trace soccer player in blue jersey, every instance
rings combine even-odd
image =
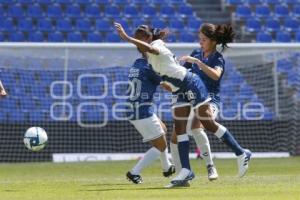
[[[162,121],[155,115],[152,105],[153,101],[153,96],[157,88],[160,84],[161,78],[153,71],[145,58],[138,58],[130,69],[128,77],[130,85],[128,92],[129,97],[127,101],[129,106],[127,114],[129,120],[143,137],[143,142],[149,142],[153,147],[149,149],[139,161],[126,175],[128,180],[129,180],[136,184],[142,183],[141,171],[159,157],[161,161],[164,176],[167,177],[175,173],[175,167],[170,162],[167,157],[167,144],[165,136],[166,128]]]
[[[227,129],[223,126],[215,122],[211,115],[210,107],[208,103],[211,99],[203,82],[198,76],[190,72],[178,63],[173,53],[167,48],[165,43],[161,40],[166,34],[157,29],[151,29],[146,25],[142,25],[137,28],[140,34],[135,36],[135,38],[128,36],[124,30],[121,24],[115,22],[115,26],[121,38],[137,46],[140,52],[146,53],[147,59],[153,70],[161,76],[163,82],[177,95],[182,95],[192,106],[196,116],[201,122],[206,130],[212,132],[217,136],[233,150],[238,157],[239,169],[243,174],[247,171],[251,153],[250,151],[242,148]],[[173,115],[176,134],[177,134],[178,148],[182,169],[175,178],[173,178],[169,187],[184,186],[196,176],[191,169],[189,159],[189,138],[186,130],[187,120],[191,110],[174,109]]]
[[[0,97],[5,97],[7,94],[5,89],[0,79]]]

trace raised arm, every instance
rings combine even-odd
[[[3,87],[1,80],[0,82],[0,97],[5,97],[7,94],[4,88],[4,85]]]
[[[155,48],[154,48],[149,44],[140,40],[134,38],[127,35],[127,34],[124,30],[121,24],[117,23],[114,23],[115,26],[119,34],[122,39],[129,42],[133,44],[142,52],[148,52],[157,55],[159,54],[159,51]]]

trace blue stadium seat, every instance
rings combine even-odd
[[[169,28],[173,31],[178,31],[183,30],[185,26],[183,21],[182,20],[174,19],[170,19],[169,24]]]
[[[111,6],[106,6],[104,12],[106,17],[119,17],[120,15],[120,11],[119,7],[113,5]]]
[[[12,32],[14,33],[10,33],[9,38],[10,41],[15,42],[23,42],[25,41],[25,37],[23,33],[21,32]]]
[[[264,0],[265,2],[266,3],[270,5],[276,5],[281,4],[281,0]]]
[[[299,43],[300,43],[300,31],[299,31],[295,33],[295,41]]]
[[[267,43],[271,43],[272,41],[272,37],[270,33],[266,32],[259,32],[258,34],[257,32],[256,38],[256,42]]]
[[[47,16],[51,18],[62,18],[63,16],[63,12],[61,7],[60,4],[52,4],[54,5],[49,5],[47,8]]]
[[[145,24],[147,24],[145,19],[141,18],[135,18],[137,19],[133,19],[132,22],[132,26],[134,30],[140,25]]]
[[[111,3],[111,0],[94,0],[96,4],[107,5]]]
[[[117,22],[121,24],[122,24],[122,25],[124,29],[127,33],[131,33],[132,31],[132,27],[130,25],[128,20],[124,19],[116,19],[115,22]]]
[[[67,5],[73,3],[73,0],[55,0],[56,2],[62,5]]]
[[[148,4],[147,0],[131,0],[131,3],[134,5],[139,5]]]
[[[5,32],[14,32],[15,30],[15,26],[12,18],[6,18],[5,20],[1,20],[0,23],[0,31]]]
[[[62,33],[57,31],[58,32],[51,33],[53,32],[49,33],[48,34],[48,42],[64,42],[64,37]]]
[[[269,6],[265,5],[258,5],[257,7],[256,5],[255,15],[258,17],[263,17],[261,18],[265,17],[269,17],[271,13]]]
[[[43,32],[49,32],[53,31],[53,25],[51,19],[45,18],[41,18],[43,19],[39,19],[37,23],[38,30],[42,31]]]
[[[0,5],[0,18],[5,18],[6,17],[6,13],[2,5]]]
[[[297,31],[299,28],[299,20],[295,18],[293,18],[287,17],[286,19],[285,17],[284,24],[284,29],[287,31]]]
[[[156,5],[165,5],[169,3],[169,0],[150,0],[149,4],[150,3]]]
[[[197,39],[197,35],[191,33],[185,32],[180,32],[179,35],[179,41],[182,42],[186,42],[190,43],[191,42],[195,42]]]
[[[175,11],[174,7],[170,6],[166,6],[164,5],[160,7],[160,16],[161,16],[165,18],[173,17],[175,15]]]
[[[169,2],[170,4],[178,6],[178,5],[182,5],[186,4],[186,1],[184,0],[169,0]]]
[[[112,26],[111,22],[107,19],[97,19],[95,23],[95,29],[98,31],[108,32],[111,31],[112,27]]]
[[[139,13],[136,7],[132,5],[126,5],[128,6],[124,6],[124,16],[128,18],[135,18],[139,16]]]
[[[92,30],[92,26],[91,22],[87,19],[77,19],[76,24],[76,29],[79,31],[84,32],[88,32]]]
[[[276,42],[281,42],[286,43],[291,42],[291,37],[290,33],[286,32],[277,32],[276,35],[276,39],[275,37]]]
[[[146,5],[141,8],[141,13],[143,13],[143,17],[144,17],[148,18],[147,17],[151,18],[156,16],[157,12],[156,8],[154,6],[148,5],[150,6]]]
[[[298,17],[300,17],[300,5],[295,5],[293,8],[293,13],[292,11],[293,16]]]
[[[36,4],[32,5],[28,5],[27,12],[27,16],[30,17],[41,18],[43,15],[43,11],[40,5]]]
[[[0,42],[4,42],[5,40],[5,38],[3,34],[1,32],[0,35]]]
[[[101,16],[100,9],[98,5],[97,4],[93,4],[91,5],[87,5],[85,8],[85,13],[86,17],[97,18]]]
[[[193,10],[191,6],[181,5],[178,9],[178,14],[182,17],[190,17],[194,16]]]
[[[91,32],[87,34],[87,42],[103,42],[103,38],[99,32]]]
[[[247,0],[247,3],[250,5],[259,5],[263,3],[262,0]]]
[[[70,19],[64,18],[66,19],[58,19],[56,22],[56,30],[63,32],[69,32],[73,31],[72,23]]]
[[[278,17],[285,17],[289,16],[289,10],[288,6],[284,5],[276,5],[274,9],[274,15]]]
[[[244,0],[226,0],[226,3],[230,5],[240,5],[244,4]]]
[[[252,16],[252,12],[250,7],[246,5],[238,5],[236,9],[236,17],[241,18],[247,18]]]
[[[154,18],[153,20],[152,18],[151,25],[152,27],[157,28],[166,28],[167,26],[166,22],[164,20],[156,18]]]
[[[43,42],[45,40],[43,35],[42,32],[32,32],[30,33],[29,33],[28,37],[28,41],[31,42]]]
[[[54,0],[37,0],[35,1],[39,4],[45,5],[49,5],[53,4]]]
[[[24,31],[29,32],[34,31],[34,26],[32,20],[29,18],[25,19],[20,19],[18,22],[18,30],[20,31]]]
[[[188,30],[193,31],[198,31],[202,23],[203,22],[199,19],[195,18],[189,18],[187,24],[187,26]]]
[[[168,35],[167,34],[166,41],[170,43],[174,43],[177,42],[177,38],[175,34],[173,33],[172,35],[172,33]]]
[[[10,5],[8,12],[8,15],[11,17],[21,18],[25,16],[25,11],[22,6],[21,4],[14,4]]]
[[[88,5],[93,3],[93,0],[74,0],[74,3],[76,3],[80,5]]]
[[[121,40],[120,36],[116,33],[107,33],[105,39],[107,42],[113,42],[113,43],[117,42],[121,42]]]
[[[112,0],[113,3],[118,5],[122,5],[129,4],[129,1],[127,0]]]
[[[262,26],[261,25],[261,21],[258,19],[254,18],[252,19],[248,19],[246,23],[246,30],[249,32],[258,32],[260,31]]]
[[[67,6],[65,15],[70,18],[80,18],[81,16],[81,9],[79,5],[77,4],[72,4]]]
[[[292,5],[296,5],[300,3],[300,1],[298,0],[282,0],[283,2],[283,3]]]
[[[71,32],[67,34],[67,41],[70,42],[83,42],[83,38],[80,32]]]
[[[35,0],[18,0],[18,3],[25,4],[31,4],[35,3]]]
[[[265,23],[265,28],[267,31],[274,32],[279,31],[281,28],[279,20],[275,18],[268,18]]]

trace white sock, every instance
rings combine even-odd
[[[213,162],[211,153],[210,144],[207,136],[205,132],[202,128],[192,129],[193,136],[197,145],[198,148],[200,149],[202,158],[205,160],[206,164],[206,166],[209,165],[213,165]]]
[[[175,165],[176,172],[178,173],[181,169],[182,168],[179,155],[178,148],[177,144],[175,144],[171,142],[170,143],[170,147],[173,164]]]
[[[166,150],[162,152],[161,153],[160,155],[161,165],[164,172],[167,172],[171,165],[172,165],[168,158],[168,151],[166,147]]]
[[[151,164],[154,160],[158,158],[158,156],[162,153],[159,150],[154,147],[152,147],[146,152],[143,158],[139,160],[139,162],[135,165],[131,171],[131,173],[135,175],[139,175],[144,168]]]
[[[187,177],[190,172],[191,171],[185,168],[182,168],[176,177],[175,177],[171,180],[183,180]]]

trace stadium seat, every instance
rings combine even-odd
[[[256,42],[267,43],[273,42],[272,41],[272,37],[270,33],[266,32],[259,32],[258,34],[257,32],[256,38]]]
[[[76,3],[80,5],[88,5],[93,3],[93,0],[74,0],[74,3]]]
[[[155,7],[150,5],[151,6],[146,5],[141,8],[141,13],[143,13],[143,17],[150,18],[155,17],[157,13],[157,11]]]
[[[236,17],[241,18],[247,18],[252,16],[252,12],[250,7],[246,5],[238,5],[236,9]]]
[[[95,29],[98,31],[108,32],[111,31],[112,27],[112,26],[111,22],[107,19],[97,19],[95,23]]]
[[[276,35],[276,39],[275,37],[276,42],[281,42],[286,43],[291,42],[291,37],[290,33],[286,32],[277,32]]]
[[[299,31],[295,33],[295,41],[299,43],[300,43],[300,31]]]
[[[82,42],[83,40],[83,38],[80,32],[71,32],[67,34],[67,41],[70,42]]]
[[[54,0],[37,0],[36,1],[38,4],[47,5],[45,6],[53,4]]]
[[[274,32],[279,31],[281,28],[279,20],[275,18],[268,18],[265,23],[265,28],[267,31]]]
[[[258,32],[260,31],[262,26],[261,25],[261,21],[258,19],[252,18],[254,19],[248,19],[246,23],[246,31],[251,32]]]
[[[83,32],[87,32],[92,31],[92,26],[91,22],[87,19],[77,19],[76,24],[76,29],[79,31]]]
[[[91,32],[87,34],[87,42],[102,42],[103,40],[103,38],[99,32]]]
[[[195,18],[189,18],[187,23],[187,27],[189,31],[198,31],[202,23],[203,22],[199,19]]]
[[[113,43],[117,42],[121,42],[121,40],[120,36],[116,33],[107,33],[105,39],[107,42],[113,42]]]
[[[296,5],[300,3],[300,1],[298,0],[282,0],[283,2],[283,3],[292,5]]]
[[[284,24],[284,29],[287,31],[297,31],[299,28],[299,20],[294,18],[287,17],[286,19],[285,17]]]
[[[250,5],[261,5],[262,4],[262,0],[247,0],[247,3]]]
[[[14,32],[15,30],[15,26],[12,18],[6,18],[5,20],[1,20],[0,23],[0,31],[3,32]]]
[[[53,31],[53,25],[51,20],[47,18],[41,18],[43,19],[39,19],[37,23],[38,30],[39,30],[43,32],[49,32]]]
[[[2,5],[0,5],[0,18],[5,18],[6,17],[6,13]]]
[[[47,10],[47,16],[50,18],[62,18],[63,16],[63,12],[61,7],[60,4],[54,4],[52,5],[48,5]]]
[[[170,43],[174,43],[177,42],[177,38],[175,34],[173,33],[172,33],[168,35],[167,34],[166,41]]]
[[[150,0],[149,4],[150,3],[156,5],[167,5],[169,2],[169,0]]]
[[[33,32],[29,33],[28,37],[28,41],[31,42],[43,42],[45,40],[42,32]]]
[[[5,40],[5,38],[3,34],[1,32],[0,35],[0,42],[4,42]]]
[[[105,5],[107,5],[111,3],[111,0],[94,0],[96,4]]]
[[[194,15],[193,10],[191,6],[187,6],[183,5],[179,7],[178,10],[178,14],[182,17],[193,17]]]
[[[269,17],[271,13],[269,6],[265,5],[258,5],[257,7],[256,5],[255,15],[258,17],[263,17],[261,18],[268,17]]]
[[[67,5],[73,3],[73,0],[56,0],[56,2],[62,5]]]
[[[132,22],[132,27],[134,30],[140,25],[147,24],[145,19],[141,18],[135,18],[137,19],[133,19]]]
[[[123,13],[125,17],[130,18],[135,18],[139,16],[139,13],[136,7],[132,5],[128,5],[124,7],[124,13]]]
[[[80,18],[81,16],[81,9],[79,5],[77,4],[72,4],[67,6],[65,15],[70,18]]]
[[[185,0],[169,0],[169,2],[170,4],[178,6],[179,5],[184,5],[186,3]]]
[[[112,0],[112,4],[113,3],[117,5],[124,5],[129,4],[129,1],[127,0]]]
[[[58,19],[56,22],[56,30],[63,32],[69,32],[73,31],[72,23],[70,19],[66,18],[64,19]]]
[[[169,27],[171,30],[172,31],[178,31],[183,30],[185,26],[183,21],[182,20],[174,19],[170,19],[169,23]]]
[[[179,41],[181,42],[185,42],[189,43],[191,42],[195,42],[197,38],[195,34],[190,33],[186,32],[183,32],[179,33]]]
[[[64,37],[62,33],[57,31],[58,32],[51,33],[53,32],[49,33],[48,34],[48,42],[64,42]]]
[[[14,33],[10,33],[9,38],[10,41],[13,42],[23,42],[25,41],[25,37],[23,33],[21,32],[12,32]]]
[[[230,5],[240,5],[244,4],[244,0],[226,0],[226,3]]]
[[[167,27],[167,26],[166,22],[164,20],[160,19],[158,19],[154,18],[151,22],[151,26],[155,28],[162,28],[160,29],[165,28]]]
[[[289,14],[289,8],[285,5],[276,5],[274,9],[274,15],[277,17],[287,17]]]
[[[85,8],[85,15],[86,17],[97,18],[101,16],[100,9],[98,5],[97,4],[93,4],[91,5],[87,5]]]
[[[296,17],[300,17],[300,5],[295,5],[293,8],[293,10],[292,15]]]
[[[281,0],[264,0],[266,4],[272,5],[276,5],[281,4]]]
[[[41,18],[43,15],[43,11],[40,5],[36,4],[32,5],[28,5],[27,11],[27,15],[28,17]]]
[[[160,7],[160,16],[165,18],[169,18],[174,16],[175,15],[175,11],[174,7],[170,6],[168,6],[164,5]]]
[[[131,3],[134,5],[139,5],[148,4],[147,0],[131,0]]]
[[[32,20],[29,18],[25,19],[22,19],[18,20],[18,30],[20,31],[24,31],[29,32],[34,31],[34,26]]]
[[[10,17],[21,18],[25,16],[25,12],[21,4],[13,4],[11,5],[10,6],[8,12],[8,14]]]
[[[105,16],[108,17],[118,17],[120,16],[120,12],[119,7],[112,5],[110,6],[106,6],[104,12]]]
[[[31,4],[35,3],[35,0],[18,0],[18,3],[23,4]]]
[[[13,4],[17,1],[15,0],[0,0],[0,4],[6,5],[5,4],[7,5],[10,4]]]

